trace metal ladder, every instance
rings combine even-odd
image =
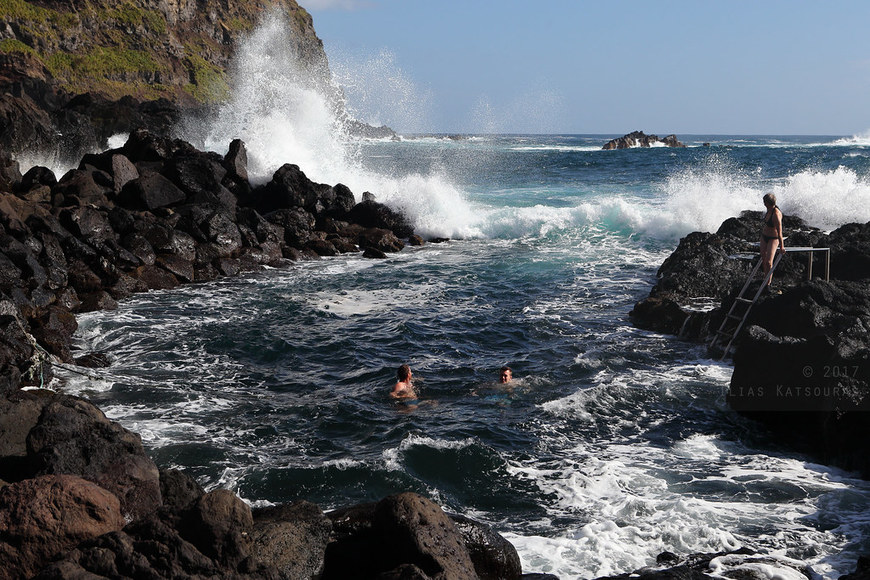
[[[783,254],[777,253],[771,269],[765,277],[751,300],[743,297],[755,278],[762,263],[760,258],[746,281],[714,336],[710,344],[711,350],[726,337],[728,341],[719,360],[723,361],[730,351],[737,336],[742,329],[748,315],[767,285],[781,259]],[[732,330],[725,330],[731,321],[738,321],[736,327]],[[742,315],[736,313],[740,307],[745,307]]]

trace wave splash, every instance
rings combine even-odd
[[[406,212],[420,234],[425,236],[476,237],[480,235],[471,217],[474,213],[460,188],[443,174],[386,175],[369,171],[360,164],[359,143],[345,130],[347,117],[333,95],[325,94],[326,90],[340,92],[338,88],[319,86],[296,57],[289,41],[291,33],[283,14],[273,12],[240,44],[232,71],[230,83],[232,93],[229,101],[220,108],[204,129],[188,126],[186,138],[215,151],[226,151],[230,141],[239,138],[246,142],[251,180],[264,183],[284,163],[297,164],[314,181],[332,184],[343,183],[352,189],[359,201],[363,192],[372,191],[378,200]]]

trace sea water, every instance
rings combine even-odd
[[[683,554],[747,548],[807,565],[819,576],[834,578],[853,569],[858,556],[870,550],[870,483],[780,446],[760,426],[733,413],[724,402],[732,367],[709,358],[704,347],[633,327],[627,312],[650,291],[658,267],[689,231],[715,231],[723,220],[746,209],[760,210],[763,193],[776,192],[781,209],[824,229],[870,218],[870,141],[857,137],[679,136],[688,147],[602,151],[601,146],[614,135],[404,135],[400,140],[360,141],[345,136],[318,91],[279,76],[265,50],[253,50],[236,76],[240,94],[194,139],[221,153],[233,137],[248,142],[253,181],[266,181],[282,162],[298,163],[314,181],[348,184],[359,199],[364,191],[405,212],[423,237],[451,237],[372,261],[352,254],[247,273],[238,277],[134,296],[112,311],[79,315],[78,348],[108,353],[112,364],[87,381],[71,374],[59,388],[87,397],[140,436],[159,466],[185,469],[207,489],[225,486],[255,506],[309,499],[327,510],[410,490],[431,498],[448,510],[489,523],[517,547],[525,570],[586,578],[649,567],[663,550]],[[412,366],[421,400],[416,408],[397,404],[387,397],[401,363]],[[266,26],[251,36],[255,48],[280,32]],[[496,384],[501,365],[512,366],[516,379],[509,385]]]

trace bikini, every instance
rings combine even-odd
[[[764,225],[768,227],[774,227],[774,217],[776,209],[779,207],[775,205],[771,210],[768,215],[769,215],[768,219],[762,220]],[[766,235],[762,233],[761,236],[766,242],[768,242],[779,239],[776,235],[772,236]]]

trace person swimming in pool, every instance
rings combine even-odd
[[[409,365],[403,364],[397,369],[397,381],[390,394],[391,397],[398,400],[406,400],[417,399],[417,395],[413,387],[412,379],[413,375]]]

